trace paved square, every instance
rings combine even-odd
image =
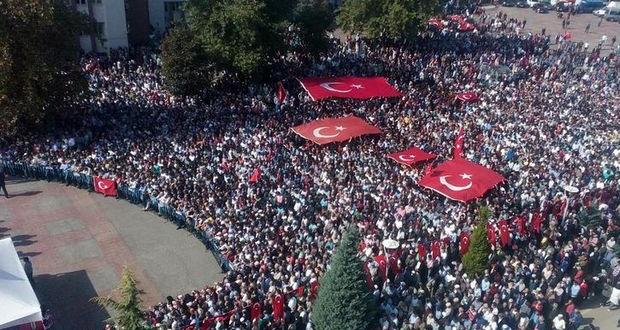
[[[41,304],[52,311],[55,321],[54,329],[71,330],[93,330],[102,328],[102,322],[110,316],[108,312],[90,301],[92,297],[110,295],[120,279],[123,267],[127,266],[134,272],[139,288],[143,290],[143,309],[164,300],[166,296],[190,291],[219,280],[222,276],[218,265],[203,245],[184,230],[176,230],[176,226],[150,212],[143,212],[140,207],[128,203],[59,184],[40,181],[8,180],[9,188],[14,197],[9,199],[0,198],[0,236],[12,236],[18,252],[22,255],[31,257],[34,266],[35,290]],[[159,262],[171,259],[175,262]]]
[[[59,249],[59,254],[64,260],[67,264],[79,263],[86,260],[90,258],[94,258],[101,257],[102,253],[97,243],[93,238],[88,240],[69,244],[60,248]]]
[[[104,292],[109,291],[113,289],[117,286],[120,279],[115,272],[111,267],[102,267],[102,268],[88,272],[88,277],[92,285],[97,292]]]
[[[63,219],[45,224],[45,226],[49,235],[57,235],[65,233],[72,231],[85,229],[84,225],[79,219],[73,218]]]

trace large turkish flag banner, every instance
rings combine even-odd
[[[403,151],[398,152],[386,155],[387,157],[392,159],[399,163],[409,166],[411,166],[417,163],[432,159],[436,157],[436,155],[426,152],[416,147],[411,147]]]
[[[363,119],[353,116],[346,116],[348,117],[329,118],[317,120],[291,128],[293,132],[308,140],[312,141],[320,145],[335,142],[345,141],[355,137],[367,134],[377,134],[382,133],[380,129],[367,123]]]
[[[101,193],[105,196],[117,196],[117,186],[116,182],[98,177],[94,177],[94,187],[95,191]]]
[[[469,103],[473,102],[477,102],[480,98],[480,94],[474,91],[468,91],[466,92],[462,92],[457,94],[456,97],[458,100]]]
[[[313,78],[306,78],[299,80],[302,86],[314,101],[332,97],[339,98],[368,99],[374,97],[399,97],[403,95],[387,82],[386,78],[382,77],[317,77]]]
[[[488,191],[504,180],[502,176],[494,171],[475,163],[459,158],[445,162],[435,168],[418,182],[419,185],[433,190],[450,199],[462,202],[467,202],[473,199],[480,198]]]

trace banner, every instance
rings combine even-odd
[[[459,251],[461,255],[461,256],[467,253],[469,248],[470,242],[470,233],[466,232],[461,232],[461,233],[459,237]]]
[[[432,190],[450,199],[462,202],[466,202],[483,196],[488,191],[504,180],[502,176],[492,170],[478,164],[459,158],[445,162],[433,169],[430,174],[424,176],[418,183],[419,185]]]
[[[392,159],[395,161],[404,165],[411,166],[417,163],[432,159],[436,157],[436,155],[426,152],[416,147],[412,147],[406,150],[386,155],[387,157]]]
[[[461,128],[458,133],[455,140],[453,151],[453,158],[455,159],[459,158],[458,159],[462,158],[463,145],[464,141],[464,132],[463,128]]]
[[[93,182],[94,180],[94,190],[104,195],[105,196],[112,196],[116,197],[117,195],[117,186],[116,182],[98,177],[94,177]]]
[[[282,104],[284,101],[287,95],[287,92],[284,87],[281,81],[279,83],[278,81],[277,88],[276,96],[278,103],[278,104]]]
[[[352,138],[367,134],[377,134],[382,133],[380,129],[367,123],[363,120],[354,116],[346,116],[348,117],[330,118],[317,120],[291,128],[291,130],[302,137],[315,143],[321,145],[334,142],[339,142],[348,140]]]
[[[342,98],[365,99],[376,97],[400,97],[402,94],[387,82],[386,78],[382,77],[318,77],[314,78],[306,78],[299,80],[302,86],[308,93],[312,100],[315,101],[327,98]]]
[[[480,99],[480,95],[477,92],[473,91],[467,91],[469,92],[464,92],[458,93],[455,98],[463,102],[470,103],[476,102]]]

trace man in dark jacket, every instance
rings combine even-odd
[[[5,181],[5,177],[4,168],[0,167],[0,187],[2,190],[6,198],[9,198],[9,195],[6,189]]]

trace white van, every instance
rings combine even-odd
[[[613,21],[620,22],[620,1],[611,1],[605,8],[605,12],[606,10],[604,17],[607,21]]]
[[[527,3],[529,7],[533,7],[536,4],[542,2],[538,0],[527,0]]]

